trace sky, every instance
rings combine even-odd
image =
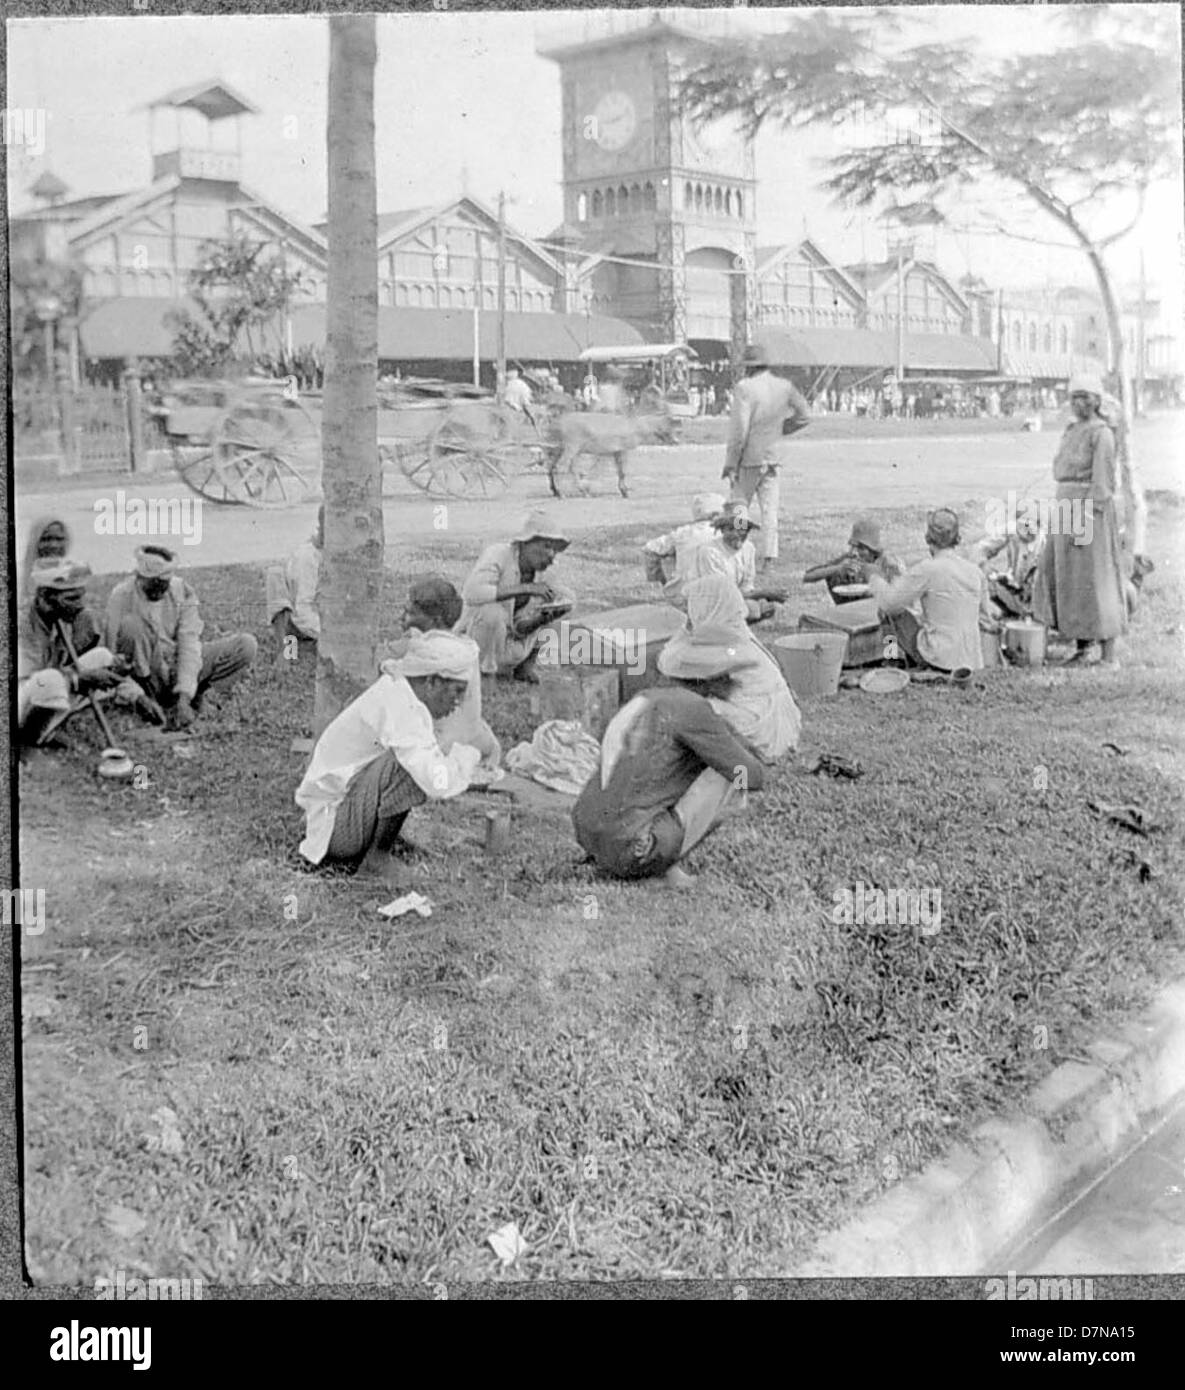
[[[148,101],[176,87],[221,76],[261,110],[243,121],[243,183],[306,222],[322,220],[326,208],[325,127],[328,50],[328,22],[320,16],[154,17],[8,21],[7,110],[44,110],[45,150],[41,157],[9,137],[9,198],[14,212],[31,205],[26,189],[46,167],[68,183],[72,197],[144,187],[150,176]],[[380,212],[447,202],[465,190],[492,205],[505,187],[510,222],[529,235],[544,236],[562,220],[559,68],[536,54],[537,43],[565,34],[579,40],[598,13],[444,13],[379,15],[376,120]],[[875,221],[836,207],[818,189],[818,159],[838,147],[828,131],[790,136],[770,131],[757,144],[759,242],[764,246],[812,235],[829,255],[843,263],[884,255],[883,229]],[[956,278],[972,270],[994,285],[1091,280],[1080,255],[996,238],[946,235],[938,244],[939,263]],[[1167,295],[1179,299],[1185,253],[1180,185],[1156,188],[1139,229],[1114,250],[1119,279],[1134,280],[1141,248],[1151,276]],[[926,6],[926,38],[972,37],[982,50],[999,52],[1048,43],[1050,6]],[[771,11],[716,11],[735,27],[770,27]]]

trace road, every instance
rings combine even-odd
[[[1018,1275],[1058,1274],[1062,1276],[1149,1273],[1185,1273],[1185,1101],[1183,1097],[1145,1141],[1094,1187],[1008,1260]]]
[[[835,510],[964,503],[968,498],[1047,495],[1052,493],[1050,466],[1057,441],[1055,432],[904,438],[813,439],[805,435],[785,444],[782,483],[784,525],[793,526],[793,519]],[[574,535],[590,528],[634,522],[654,523],[656,531],[688,519],[692,494],[720,488],[721,444],[638,450],[630,464],[631,499],[617,496],[608,459],[594,466],[594,497],[564,500],[556,505],[558,518]],[[131,550],[146,538],[129,534],[98,534],[96,503],[110,504],[119,519],[131,499],[185,499],[193,496],[168,474],[17,495],[18,536],[33,517],[48,513],[63,518],[74,532],[73,553],[99,574],[126,571]],[[388,544],[449,535],[478,542],[505,535],[526,507],[549,501],[545,475],[538,471],[513,478],[509,492],[495,501],[435,503],[410,489],[401,477],[392,480],[383,508]],[[206,505],[186,525],[197,541],[178,545],[187,566],[270,561],[286,556],[312,528],[315,503],[277,512]],[[1135,438],[1146,488],[1185,492],[1185,415],[1164,413],[1136,423]]]

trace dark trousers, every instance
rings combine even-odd
[[[427,796],[391,751],[377,757],[351,779],[344,799],[337,809],[332,834],[324,862],[358,866],[371,850],[381,851],[392,849],[409,811],[427,801]]]

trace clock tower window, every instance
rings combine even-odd
[[[605,216],[611,217],[616,215],[616,197],[614,189],[610,188],[605,192]]]
[[[600,190],[594,190],[592,197],[592,217],[599,220],[603,214],[603,205],[602,194]]]

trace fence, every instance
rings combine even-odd
[[[136,399],[141,416],[144,452],[168,446],[156,420],[143,412],[138,390],[130,391],[126,385],[85,384],[74,388],[41,380],[14,379],[12,405],[14,455],[18,465],[38,463],[56,468],[59,473],[131,471],[133,466],[129,395]]]

